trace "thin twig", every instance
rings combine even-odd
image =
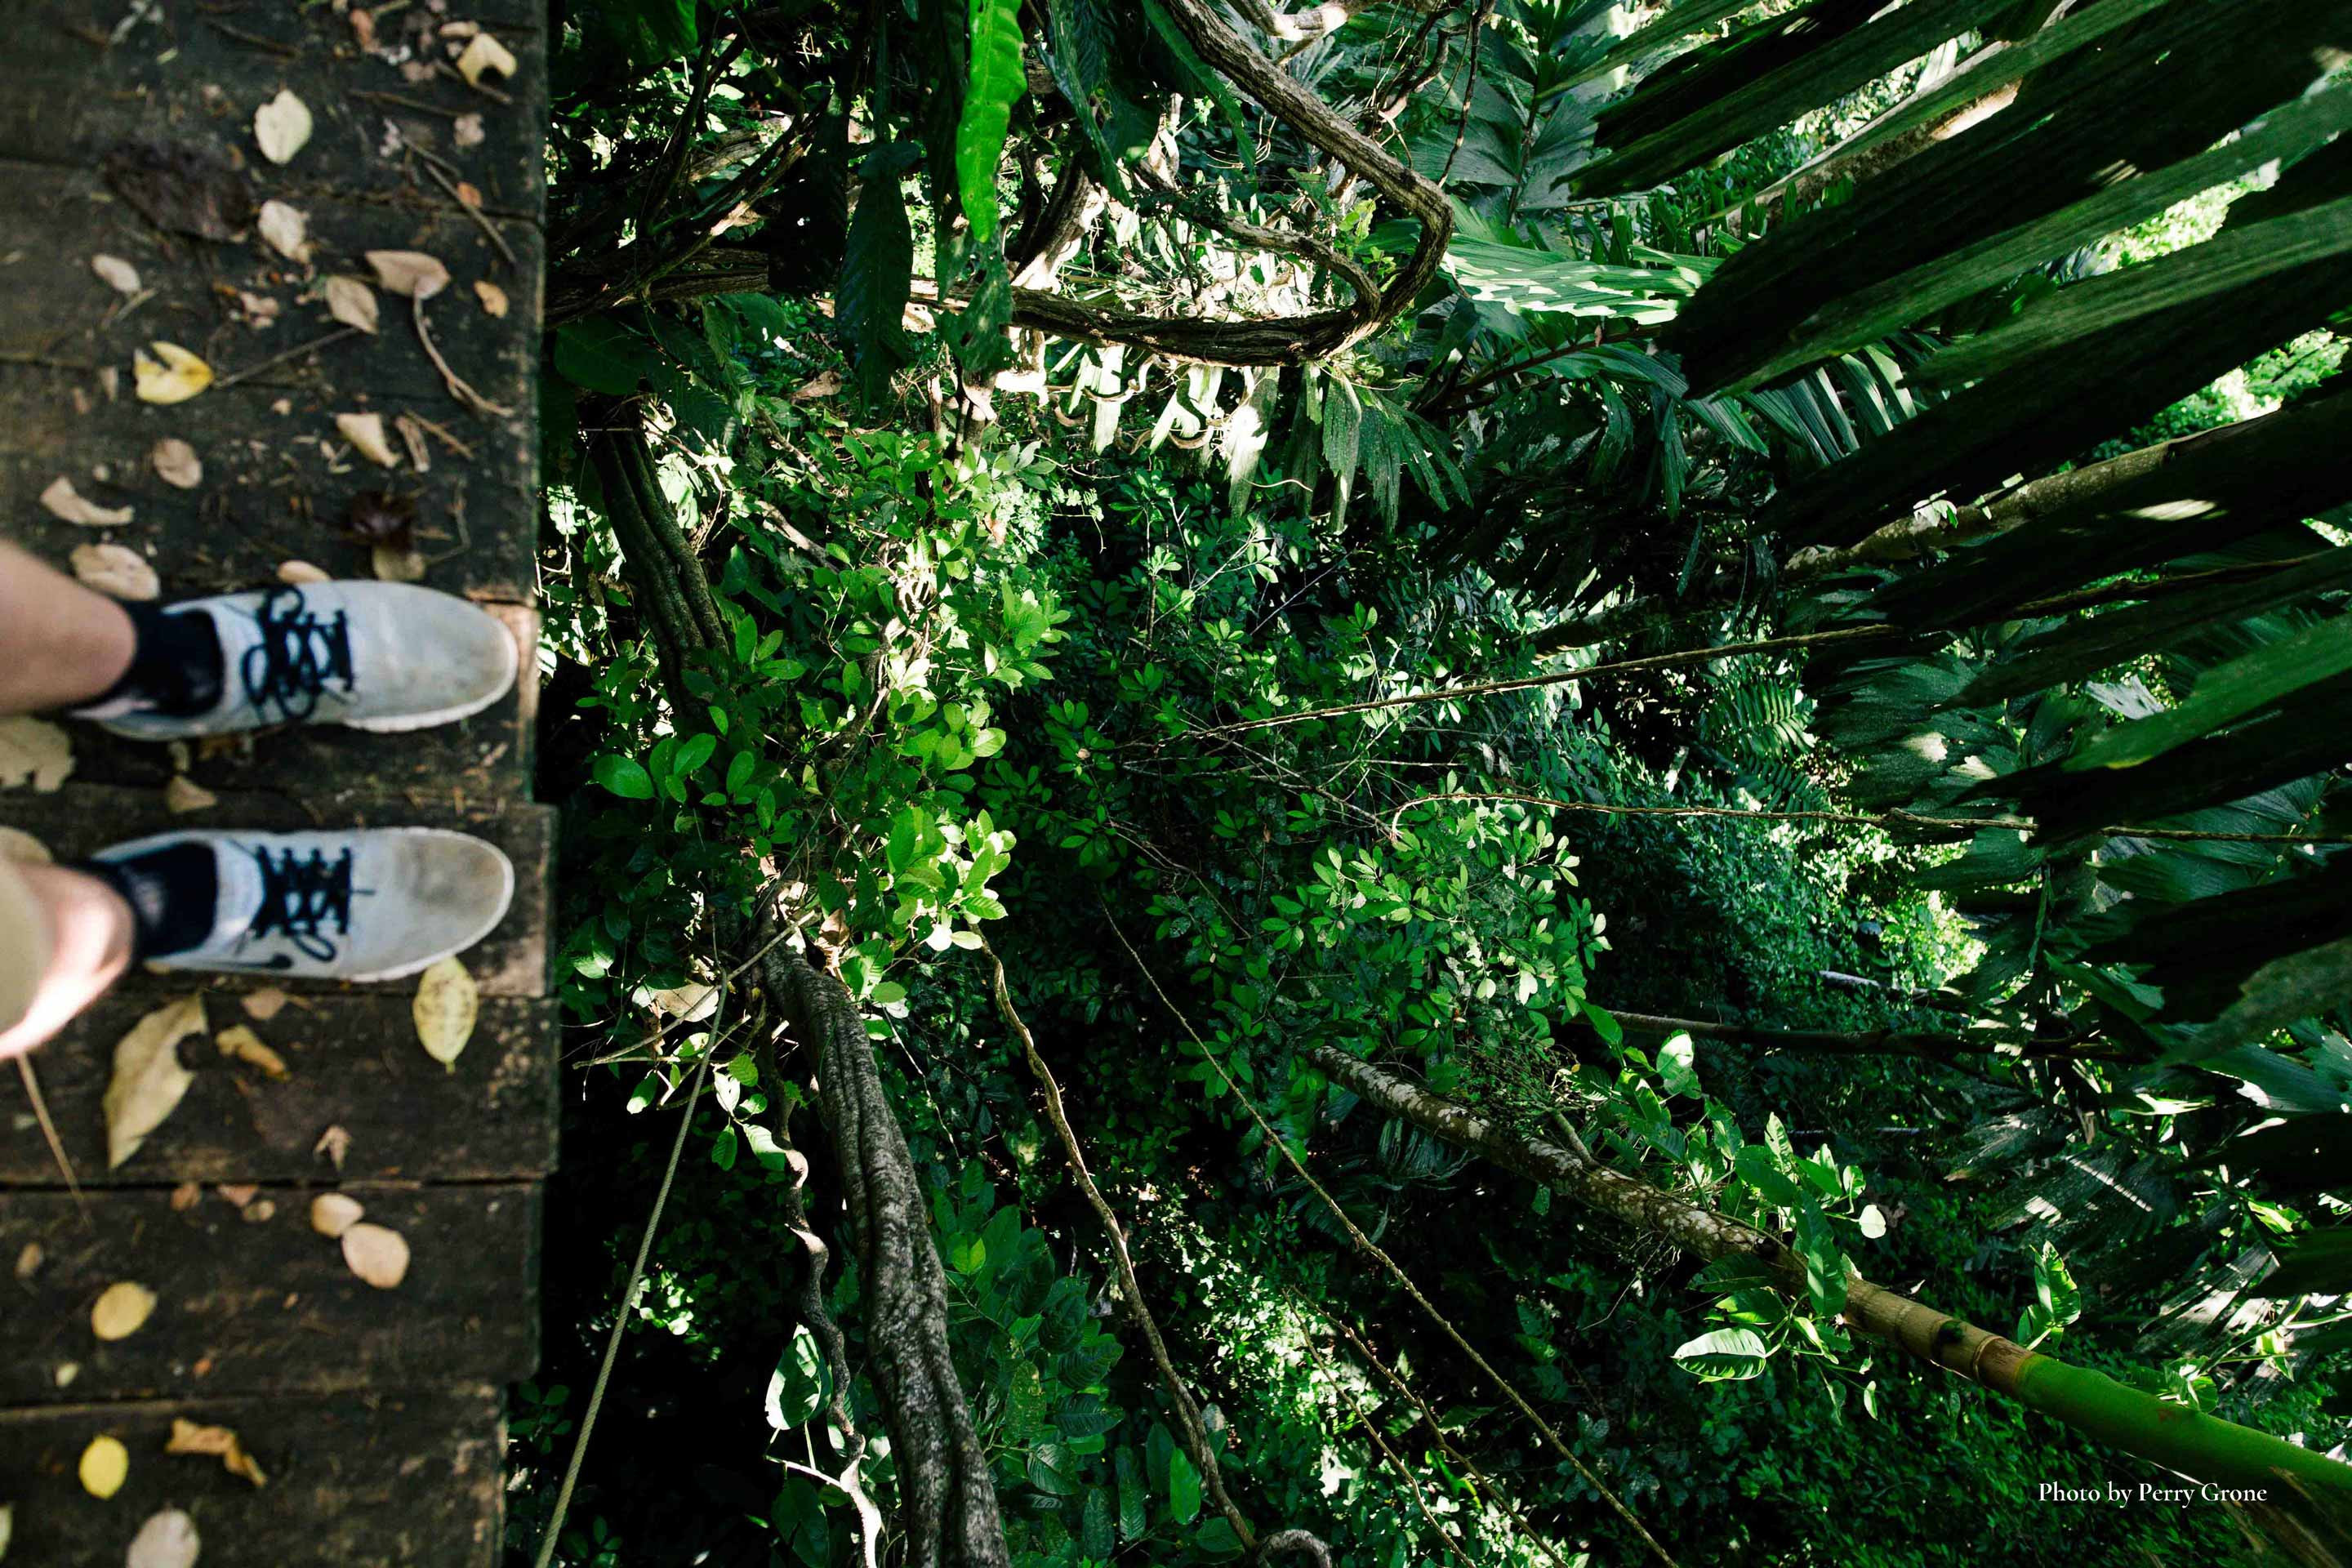
[[[1390,1446],[1370,1415],[1357,1398],[1354,1390],[1339,1378],[1310,1334],[1304,1334],[1301,1339],[1317,1365],[1346,1400],[1359,1423],[1389,1465],[1403,1479],[1411,1491],[1417,1509],[1440,1542],[1442,1551],[1448,1559],[1458,1562],[1461,1557],[1458,1544],[1435,1517],[1429,1505],[1421,1480]]]
[[[492,403],[457,374],[441,354],[431,337],[426,324],[424,295],[412,295],[412,312],[415,331],[428,356],[442,376],[453,398],[478,415],[507,416],[515,412],[511,408]]]
[[[510,268],[520,267],[517,256],[509,244],[492,221],[477,205],[467,203],[460,194],[458,186],[431,161],[422,164],[425,171],[448,196],[455,205],[478,226],[496,247]]]
[[[365,100],[382,103],[414,111],[453,120],[459,118],[466,112],[426,103],[395,94],[371,89],[352,89],[349,95]]]
[[[360,333],[361,328],[345,326],[310,342],[282,352],[231,374],[215,378],[210,384],[214,391],[240,383],[280,364],[325,348]]]
[[[478,80],[469,80],[446,61],[436,62],[439,72],[447,78],[457,81],[470,89],[503,105],[510,105],[513,100],[509,94]]]
[[[589,1059],[581,1067],[593,1067],[639,1058],[637,1054],[658,1045],[673,1031],[691,1022],[708,1021],[679,1017],[617,1053]],[[713,988],[722,994],[728,983],[740,976],[785,941],[797,933],[798,926],[788,925],[744,961],[719,977]]]
[[[16,1062],[26,1094],[53,1157],[87,1225],[95,1229],[95,1221],[89,1205],[47,1105],[29,1053],[19,1053]]]
[[[228,37],[251,48],[286,58],[299,58],[299,50],[294,46],[251,32],[208,16],[202,19],[209,26]]]

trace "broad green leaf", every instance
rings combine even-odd
[[[581,387],[622,397],[636,391],[645,375],[659,362],[640,335],[609,317],[595,317],[564,325],[557,331],[552,358],[557,373]]]
[[[651,800],[656,793],[653,781],[643,764],[633,759],[605,753],[596,758],[591,770],[596,782],[614,795],[632,800]]]
[[[2137,766],[2306,687],[2352,670],[2352,616],[2338,616],[2210,670],[2200,678],[2189,698],[2176,708],[2105,731],[2065,759],[2066,771]]]
[[[901,322],[912,283],[913,239],[898,177],[920,151],[908,143],[883,142],[868,153],[862,167],[864,181],[846,236],[843,270],[836,296],[837,317],[850,343],[860,383],[869,398],[879,398],[887,389],[890,375],[913,356]]]
[[[1202,1477],[1188,1454],[1179,1449],[1171,1455],[1169,1464],[1169,1493],[1171,1514],[1179,1524],[1190,1524],[1199,1512],[1203,1500]]]
[[[1765,1342],[1752,1331],[1739,1328],[1716,1330],[1686,1342],[1675,1352],[1675,1359],[1694,1373],[1707,1381],[1741,1381],[1759,1375],[1770,1352]]]
[[[830,1371],[819,1342],[812,1330],[805,1324],[796,1327],[768,1383],[766,1396],[766,1415],[772,1427],[780,1431],[791,1430],[808,1421],[822,1405],[830,1390]]]
[[[1735,1165],[1741,1180],[1768,1203],[1776,1206],[1795,1209],[1804,1203],[1804,1194],[1792,1180],[1779,1168],[1769,1150],[1760,1145],[1750,1144],[1742,1147],[1735,1156]]]
[[[970,73],[955,143],[956,164],[962,205],[975,242],[985,247],[994,240],[999,225],[996,177],[1009,128],[1010,111],[1025,89],[1018,0],[970,0],[971,30]]]
[[[1056,1498],[1073,1496],[1077,1490],[1076,1472],[1078,1462],[1066,1445],[1056,1442],[1036,1444],[1030,1451],[1027,1467],[1028,1480],[1040,1490]]]

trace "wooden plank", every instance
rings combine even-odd
[[[231,794],[202,812],[175,816],[165,809],[161,791],[70,783],[54,794],[0,794],[0,822],[33,835],[59,860],[83,858],[112,844],[178,828],[246,828],[268,831],[306,830],[329,826],[425,826],[467,831],[501,847],[513,861],[518,878],[514,899],[506,919],[488,938],[463,956],[486,995],[528,996],[544,994],[548,965],[546,930],[554,812],[551,808],[466,795],[463,780],[452,780],[435,796],[418,791],[391,797],[331,773],[314,779],[285,778],[280,795]],[[286,981],[288,991],[347,991],[349,987]],[[414,981],[364,989],[407,993]]]
[[[340,1188],[363,1204],[367,1219],[402,1234],[413,1252],[406,1278],[389,1290],[365,1284],[346,1266],[340,1243],[314,1232],[309,1221],[310,1190],[267,1185],[241,1209],[211,1188],[183,1209],[166,1189],[114,1190],[86,1194],[87,1211],[66,1193],[14,1191],[0,1206],[0,1255],[16,1273],[10,1308],[10,1355],[0,1359],[0,1404],[17,1405],[280,1392],[334,1393],[372,1386],[514,1382],[537,1366],[539,1187],[530,1184],[394,1188],[352,1184]],[[92,1333],[91,1306],[110,1285],[138,1281],[158,1298],[152,1313],[135,1332],[110,1343]]]
[[[245,1025],[284,1059],[289,1076],[278,1081],[196,1037],[182,1047],[195,1079],[170,1117],[121,1169],[108,1171],[102,1097],[112,1072],[113,1046],[146,1012],[202,988],[205,977],[142,974],[100,999],[32,1059],[41,1092],[74,1170],[83,1185],[335,1181],[337,1167],[318,1149],[322,1134],[338,1126],[349,1135],[341,1180],[478,1181],[542,1174],[553,1168],[556,1152],[558,1008],[551,1000],[484,997],[474,1035],[450,1070],[427,1057],[417,1041],[408,995],[359,993],[295,997],[266,1022],[249,1017],[232,993],[206,991],[206,1017],[213,1033]],[[53,1185],[61,1182],[18,1074],[0,1072],[0,1184]]]
[[[9,48],[9,92],[0,96],[0,153],[70,167],[95,166],[125,140],[158,142],[235,155],[289,202],[336,190],[382,195],[399,189],[405,178],[397,162],[382,157],[386,123],[457,166],[493,209],[535,217],[543,205],[542,129],[547,116],[542,13],[520,4],[465,7],[467,18],[488,26],[518,60],[518,77],[500,87],[505,104],[446,75],[411,83],[398,64],[361,53],[347,19],[324,5],[162,6],[158,24],[133,24],[118,44],[106,43],[126,13],[118,0],[47,0],[40,5],[14,6],[0,32]],[[294,89],[315,117],[311,141],[281,170],[262,159],[253,134],[254,111],[283,89]],[[377,38],[396,52],[421,48],[412,30],[453,20],[422,5],[383,16]],[[479,113],[482,141],[460,146],[457,117]],[[368,92],[404,100],[421,109],[362,96]],[[446,60],[451,40],[437,40],[437,53]]]
[[[440,191],[370,201],[334,192],[304,200],[309,262],[289,261],[251,232],[240,242],[215,242],[161,232],[113,193],[97,172],[0,161],[9,208],[39,244],[0,244],[0,274],[17,307],[0,320],[0,358],[84,369],[117,366],[123,397],[131,395],[133,353],[158,338],[202,355],[223,379],[249,372],[262,386],[331,385],[348,410],[401,400],[473,446],[497,420],[478,418],[453,396],[417,337],[408,300],[380,292],[378,332],[351,336],[310,360],[256,370],[299,345],[341,329],[320,297],[322,278],[341,274],[373,283],[369,251],[417,251],[431,255],[452,273],[451,284],[425,302],[434,344],[456,373],[491,402],[512,409],[506,438],[529,430],[531,380],[536,368],[543,254],[538,229],[521,219],[477,220]],[[134,305],[92,269],[92,257],[103,254],[131,263],[142,289]],[[490,316],[476,283],[490,282],[506,297],[506,317]],[[204,412],[213,394],[159,412],[168,419]],[[436,447],[436,464],[457,460]]]
[[[537,470],[529,426],[467,434],[479,439],[475,462],[436,462],[431,473],[416,477],[329,458],[316,441],[335,439],[332,416],[356,401],[322,384],[294,390],[240,384],[166,409],[108,398],[87,373],[0,364],[0,533],[58,561],[81,543],[114,541],[151,555],[175,595],[267,584],[286,560],[306,561],[337,576],[370,575],[370,551],[346,536],[344,525],[354,496],[391,489],[414,497],[417,546],[429,561],[425,584],[481,598],[529,603],[535,585],[534,533],[515,521],[537,514],[528,491]],[[38,494],[62,474],[84,498],[110,508],[131,506],[131,522],[105,529],[67,524],[38,504]],[[162,481],[148,463],[154,444],[168,436],[189,441],[206,469],[200,487],[184,491]],[[370,405],[389,414],[406,405]]]
[[[12,1561],[49,1568],[121,1568],[129,1542],[145,1518],[166,1506],[187,1510],[201,1534],[203,1568],[282,1568],[299,1563],[333,1563],[347,1568],[493,1568],[501,1553],[503,1431],[498,1395],[487,1388],[398,1391],[314,1399],[195,1399],[0,1412],[0,1476],[16,1513]],[[226,1472],[216,1458],[163,1453],[174,1418],[234,1429],[269,1479],[261,1489]],[[76,1479],[79,1455],[101,1435],[121,1441],[131,1455],[128,1480],[110,1500],[89,1497]]]

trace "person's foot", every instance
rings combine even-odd
[[[338,581],[227,595],[170,605],[150,618],[130,689],[79,711],[116,733],[151,742],[186,739],[298,722],[335,723],[374,731],[404,731],[451,722],[485,710],[506,693],[515,679],[519,659],[513,638],[500,621],[464,598],[411,584],[362,581]]]
[[[515,886],[513,867],[499,847],[464,834],[436,828],[392,827],[276,834],[211,830],[173,832],[108,848],[87,864],[123,893],[140,926],[139,958],[171,969],[256,972],[297,977],[374,981],[400,978],[476,944],[503,919]]]

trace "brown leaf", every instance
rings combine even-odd
[[[78,545],[70,553],[70,563],[76,578],[87,585],[119,600],[147,601],[160,596],[160,582],[152,567],[134,551],[115,543]]]
[[[375,273],[377,285],[388,292],[404,297],[429,299],[442,291],[451,281],[449,271],[439,259],[428,254],[415,251],[378,250],[366,252],[366,258]]]
[[[257,1184],[220,1184],[215,1186],[215,1191],[224,1200],[241,1209],[253,1201],[260,1190]]]
[[[225,1057],[243,1061],[258,1068],[271,1080],[283,1081],[290,1075],[282,1057],[268,1046],[247,1026],[237,1025],[220,1031],[215,1037],[215,1044]]]
[[[120,1342],[143,1326],[158,1303],[156,1295],[142,1284],[126,1280],[110,1285],[100,1296],[90,1310],[91,1331],[100,1342]]]
[[[174,1417],[171,1435],[165,1447],[166,1454],[221,1457],[225,1468],[259,1487],[266,1485],[267,1477],[244,1448],[236,1431],[228,1427],[199,1425],[184,1417]]]
[[[485,279],[476,281],[473,286],[484,311],[491,317],[502,319],[508,315],[509,308],[509,298],[504,289],[493,282]]]
[[[48,721],[26,716],[0,716],[0,790],[28,784],[37,794],[55,792],[76,767],[68,732]]]
[[[170,1198],[170,1205],[174,1213],[184,1213],[194,1208],[201,1202],[202,1191],[200,1184],[193,1181],[186,1181],[174,1187]]]
[[[338,1173],[343,1169],[345,1159],[352,1142],[351,1133],[340,1125],[331,1125],[321,1135],[314,1147],[314,1155],[327,1158]]]
[[[461,205],[471,209],[479,209],[483,205],[484,198],[478,188],[469,182],[459,181],[455,187],[457,197]]]
[[[232,241],[253,220],[255,206],[243,175],[215,153],[193,144],[122,144],[110,153],[103,167],[107,182],[129,205],[159,228],[215,241]]]
[[[340,1238],[346,1264],[354,1275],[379,1289],[395,1288],[404,1277],[410,1262],[410,1248],[403,1237],[386,1227],[362,1221],[345,1228]]]
[[[45,1258],[45,1251],[37,1242],[26,1242],[20,1251],[15,1268],[16,1279],[21,1282],[28,1280],[38,1271]]]
[[[176,488],[192,489],[200,484],[203,475],[202,463],[195,450],[187,441],[175,437],[166,437],[157,442],[150,452],[150,464],[161,479]]]
[[[321,285],[321,294],[333,320],[373,335],[379,331],[380,310],[376,295],[367,283],[356,278],[339,275],[326,278]]]
[[[108,1128],[109,1169],[119,1168],[136,1152],[145,1139],[170,1116],[194,1079],[178,1059],[177,1047],[182,1039],[206,1030],[201,994],[194,994],[147,1014],[116,1044],[111,1079],[101,1100]]]
[[[281,166],[289,163],[310,141],[315,124],[308,105],[289,89],[281,89],[277,96],[256,111],[254,125],[255,137],[264,156],[271,163]]]
[[[253,991],[241,998],[241,1006],[247,1016],[257,1022],[268,1022],[283,1010],[289,999],[281,988],[271,986]]]
[[[131,262],[114,256],[101,253],[91,256],[90,262],[93,272],[110,288],[126,296],[137,293],[141,288],[141,279],[136,268]]]
[[[219,803],[215,794],[195,784],[184,774],[175,774],[167,784],[163,792],[165,809],[174,815],[185,815],[210,809]]]
[[[89,501],[79,494],[70,478],[60,474],[45,489],[39,498],[44,508],[60,520],[79,526],[94,527],[112,527],[129,523],[135,514],[132,507],[106,508]]]
[[[416,507],[413,497],[399,491],[371,490],[354,493],[347,507],[344,528],[353,537],[364,542],[388,544],[404,549],[412,545]]]

